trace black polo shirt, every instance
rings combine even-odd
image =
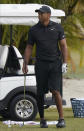
[[[65,38],[64,31],[60,24],[56,23],[52,21],[50,21],[48,25],[49,26],[45,26],[39,22],[35,25],[30,28],[28,35],[28,44],[32,45],[33,46],[35,42],[36,44],[36,58],[38,59],[52,61],[57,59],[60,55],[61,54],[59,48],[58,41],[63,39]]]

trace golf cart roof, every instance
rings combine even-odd
[[[43,4],[0,4],[0,24],[12,24],[23,25],[27,25],[31,26],[37,23],[38,21],[38,13],[35,12],[35,9],[39,9],[42,5]],[[61,19],[57,17],[61,17],[65,16],[65,12],[64,11],[55,9],[49,6],[51,10],[51,20],[52,20],[59,23],[61,22]]]

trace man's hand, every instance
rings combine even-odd
[[[22,70],[24,74],[27,74],[28,70],[28,68],[25,62],[23,62],[23,66]]]
[[[63,63],[62,66],[62,73],[67,73],[67,63]]]

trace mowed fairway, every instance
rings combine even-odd
[[[51,126],[53,125],[48,125],[50,126],[46,129],[42,129],[38,126],[36,125],[32,126],[31,124],[31,126],[27,125],[22,127],[19,127],[19,125],[14,125],[10,128],[8,128],[8,126],[3,124],[2,122],[4,119],[0,117],[0,131],[84,131],[84,118],[75,118],[73,117],[73,113],[71,109],[64,109],[64,114],[66,122],[66,128],[58,129],[57,129],[55,125]],[[54,109],[56,108],[49,108],[51,109],[46,109],[45,112],[45,116],[48,121],[53,121],[58,119],[58,114],[56,110]],[[38,114],[35,121],[39,121],[39,116]]]

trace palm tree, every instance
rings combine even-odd
[[[75,67],[75,63],[73,59],[71,53],[72,55],[72,51],[77,52],[78,52],[80,59],[79,66],[81,67],[83,66],[84,58],[84,21],[83,17],[84,17],[83,15],[84,11],[84,0],[58,0],[60,1],[56,0],[12,0],[14,1],[10,0],[0,0],[0,3],[14,3],[12,4],[17,3],[37,3],[46,4],[52,6],[53,8],[60,9],[64,10],[66,13],[66,17],[62,20],[62,24],[63,24],[67,40],[69,51],[69,59],[71,60],[73,69],[74,71],[76,70]],[[16,43],[16,46],[21,48],[20,45],[20,44],[22,40],[23,37],[26,42],[28,38],[28,31],[29,27],[23,26],[14,26],[13,29],[13,38]],[[7,44],[11,43],[10,42],[8,38],[9,38],[9,26],[7,25],[2,27],[4,28],[3,38],[3,44],[9,43]],[[35,54],[35,49],[34,52],[33,54]],[[82,45],[82,49],[81,47]],[[15,35],[16,34],[18,35]],[[24,41],[23,42],[24,44]]]

